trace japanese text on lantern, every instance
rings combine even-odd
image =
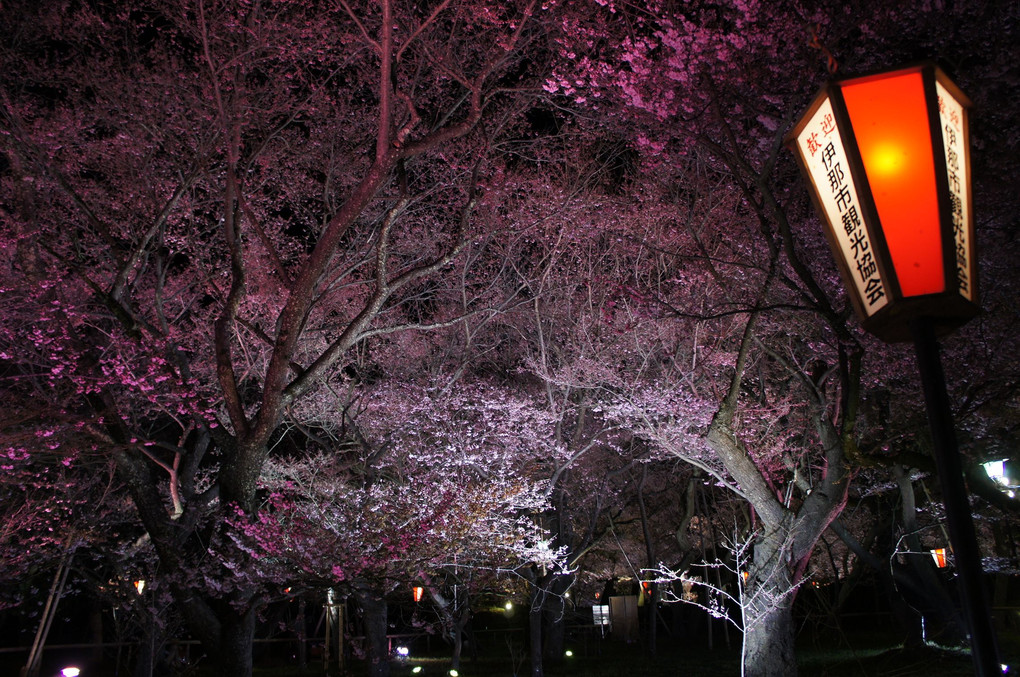
[[[963,129],[964,108],[941,84],[937,82],[938,106],[945,150],[955,254],[954,258],[959,282],[959,293],[969,300],[974,301],[971,268],[970,218],[966,160],[965,156],[966,150]]]
[[[858,194],[851,175],[839,131],[835,123],[830,101],[825,99],[797,138],[799,149],[814,184],[831,232],[837,241],[847,271],[852,279],[866,314],[870,316],[887,304],[886,288],[877,264],[869,237],[861,217]]]

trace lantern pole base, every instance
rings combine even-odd
[[[975,674],[981,677],[993,677],[1002,674],[996,637],[989,605],[984,587],[981,561],[961,464],[950,404],[933,324],[929,318],[918,318],[910,322],[922,383],[933,444],[933,455],[940,482],[959,580],[959,590],[964,613],[969,630]]]

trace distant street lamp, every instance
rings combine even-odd
[[[963,476],[936,335],[948,332],[979,314],[974,227],[971,201],[968,120],[969,100],[935,64],[925,63],[901,69],[831,82],[824,87],[786,139],[812,188],[812,196],[825,224],[825,232],[863,328],[887,342],[914,341],[923,385],[938,471],[960,583],[961,598],[971,634],[972,655],[978,676],[987,677],[1001,673],[995,634],[982,581],[981,562]]]

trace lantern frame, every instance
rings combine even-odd
[[[830,81],[821,89],[796,125],[783,140],[793,153],[810,188],[812,200],[825,226],[824,231],[856,313],[865,329],[888,343],[913,340],[908,325],[913,318],[930,318],[937,334],[944,334],[980,314],[970,164],[968,112],[972,103],[941,69],[929,60],[905,67]],[[937,230],[941,252],[942,291],[905,295],[874,196],[881,178],[868,175],[843,91],[848,88],[919,73],[934,173],[934,197],[937,202]],[[847,245],[850,232],[827,205],[817,161],[807,156],[805,148],[814,148],[809,140],[821,118],[826,123],[827,134],[833,132],[847,165],[850,188],[854,193],[860,226],[866,235],[861,249],[870,251],[874,258],[874,278],[865,282],[882,286],[866,295],[864,273],[855,274]],[[960,164],[953,176],[958,190],[952,192],[940,105],[942,94],[954,99],[953,111],[959,118],[959,141],[952,157]],[[960,224],[954,232],[954,207]]]

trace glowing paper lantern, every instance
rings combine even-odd
[[[786,139],[812,188],[812,196],[826,226],[825,232],[863,327],[887,342],[911,340],[907,321],[917,317],[931,318],[940,334],[964,323],[979,313],[970,176],[968,117],[969,99],[933,64],[927,63],[898,70],[834,81],[825,86]]]

